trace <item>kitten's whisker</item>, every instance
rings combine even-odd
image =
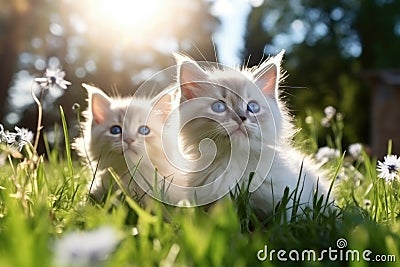
[[[248,68],[251,56],[250,54],[247,59],[244,63],[242,69],[243,70]]]
[[[214,139],[214,137],[223,137],[226,133],[226,131],[223,127],[222,129],[218,127],[214,129],[212,129],[210,130],[203,133],[202,133],[201,137],[206,138]]]
[[[258,125],[255,125],[249,124],[245,126],[246,130],[255,131],[259,130],[262,128]]]
[[[123,145],[118,143],[118,144],[113,143],[111,146],[111,149],[114,150],[122,150],[123,149]],[[110,151],[109,153],[111,153]]]
[[[213,67],[213,66],[207,59],[198,47],[197,45],[192,42],[192,43],[196,50],[197,50],[204,61],[204,63],[206,63],[209,68],[212,69]]]
[[[257,67],[260,67],[261,66],[263,62],[268,61],[269,58],[270,60],[271,56],[267,56],[266,58],[266,54],[265,56],[264,52],[260,60],[257,65]]]
[[[218,62],[217,51],[215,43],[213,36],[211,39],[213,47],[214,56],[215,58],[215,62]]]
[[[115,83],[111,86],[111,93],[112,97],[120,97],[120,96],[119,92]]]
[[[281,85],[280,88],[295,89],[309,89],[308,87],[302,86],[289,86]]]

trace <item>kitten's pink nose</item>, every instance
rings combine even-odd
[[[243,123],[247,118],[245,113],[242,110],[238,109],[239,110],[235,110],[236,115],[235,113],[232,118],[234,118],[232,119],[238,123],[238,125],[239,125]]]
[[[240,125],[241,124],[247,119],[246,117],[242,115],[237,115],[239,116],[234,116],[233,119],[235,121]]]
[[[135,141],[133,138],[126,138],[125,137],[124,142],[128,144],[126,145],[129,145]]]

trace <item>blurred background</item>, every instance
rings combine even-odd
[[[0,0],[0,122],[8,129],[14,129],[14,124],[36,130],[37,108],[30,94],[34,78],[43,76],[47,67],[61,67],[66,73],[65,79],[73,83],[67,90],[60,89],[46,92],[44,99],[44,129],[51,142],[55,142],[55,125],[60,124],[59,105],[63,105],[73,136],[77,134],[76,115],[71,108],[75,102],[85,107],[85,93],[81,86],[82,82],[91,83],[110,93],[117,90],[122,96],[132,93],[144,81],[159,71],[174,64],[171,52],[182,52],[198,60],[218,61],[232,66],[245,64],[251,66],[258,64],[269,55],[274,55],[282,49],[286,50],[283,66],[289,74],[282,86],[289,108],[297,117],[297,125],[302,126],[306,117],[311,114],[318,120],[322,118],[324,108],[329,105],[333,106],[344,115],[344,148],[349,143],[359,142],[370,145],[376,155],[385,154],[388,138],[394,139],[394,152],[399,148],[400,138],[400,26],[400,0],[175,0],[12,0]],[[325,140],[322,132],[319,142],[324,145]],[[170,81],[161,79],[157,83]]]

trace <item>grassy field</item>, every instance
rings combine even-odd
[[[176,208],[157,203],[150,209],[145,210],[138,206],[134,200],[111,195],[104,205],[96,205],[88,200],[88,185],[92,176],[90,170],[74,160],[67,141],[66,152],[60,153],[56,150],[49,151],[47,158],[33,154],[31,146],[25,146],[22,157],[5,146],[0,149],[4,161],[0,169],[0,267],[94,266],[295,266],[398,266],[400,259],[400,222],[397,217],[400,209],[398,180],[388,181],[378,177],[376,160],[363,153],[357,158],[342,153],[340,133],[342,127],[340,118],[332,119],[327,127],[328,145],[339,150],[333,156],[320,158],[336,178],[339,210],[325,214],[313,213],[281,223],[284,210],[278,206],[275,212],[266,220],[261,222],[256,219],[247,203],[248,195],[244,191],[237,200],[225,199],[209,209],[201,208]],[[310,117],[303,126],[310,137],[308,142],[302,142],[304,150],[315,154],[317,150],[316,135],[317,119]],[[325,205],[315,200],[315,210],[321,210]]]

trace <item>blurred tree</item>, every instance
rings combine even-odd
[[[22,41],[29,25],[29,18],[32,14],[32,6],[36,1],[29,2],[24,0],[14,1],[1,0],[0,3],[1,7],[0,12],[0,87],[0,114],[4,114],[6,110],[7,96],[8,88],[11,82],[16,69],[17,69],[18,57],[20,50],[24,48],[24,44]]]
[[[263,57],[276,54],[282,49],[286,50],[284,67],[288,72],[288,76],[284,85],[289,96],[291,109],[303,120],[306,115],[307,110],[321,114],[324,107],[328,105],[333,105],[345,114],[346,126],[344,136],[347,143],[356,141],[367,142],[368,136],[369,92],[364,86],[362,80],[362,71],[369,68],[392,67],[399,67],[398,53],[400,30],[399,1],[371,0],[366,1],[350,0],[285,0],[283,1],[265,1],[261,7],[253,9],[248,19],[244,58],[250,58],[249,65],[254,65],[259,63]]]
[[[363,51],[361,59],[363,68],[368,69],[381,69],[400,68],[400,55],[399,51],[400,43],[400,1],[392,0],[363,0],[354,22],[354,28],[359,34],[363,49]]]
[[[121,95],[132,94],[141,83],[157,72],[175,64],[171,52],[177,51],[186,53],[198,60],[216,60],[211,36],[218,24],[218,20],[209,13],[210,2],[199,0],[190,1],[168,0],[125,1],[119,0],[87,0],[79,1],[61,0],[24,0],[12,1],[0,0],[2,7],[0,11],[0,60],[1,102],[8,103],[8,107],[1,112],[2,122],[7,128],[11,128],[16,124],[35,130],[37,109],[30,95],[33,78],[43,75],[47,67],[61,67],[66,73],[65,79],[73,82],[68,90],[53,90],[46,93],[44,99],[44,120],[45,130],[51,131],[53,124],[59,122],[58,104],[63,106],[70,125],[76,125],[71,107],[76,102],[85,107],[85,93],[81,86],[81,82],[92,83],[111,94],[117,92]],[[173,77],[162,77],[165,79],[154,81],[161,87],[167,85]]]

